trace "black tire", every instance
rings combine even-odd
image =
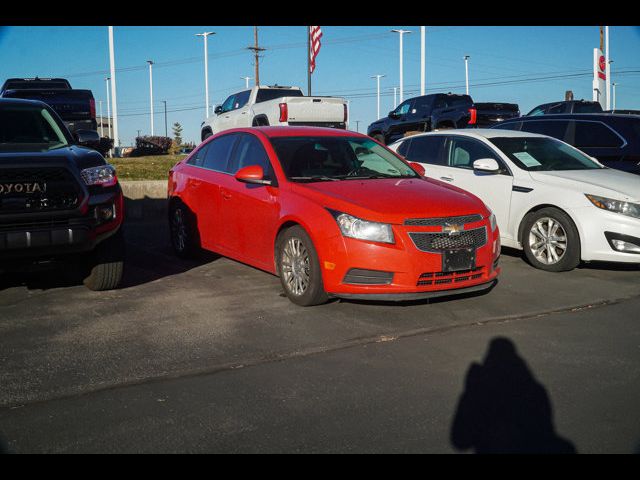
[[[319,260],[314,246],[310,238],[304,229],[298,226],[294,226],[281,233],[276,242],[276,264],[277,272],[280,277],[281,283],[285,293],[291,302],[297,305],[304,306],[310,306],[322,304],[327,302],[329,297],[324,290]],[[296,292],[294,287],[288,282],[286,272],[283,272],[288,261],[284,257],[288,257],[287,252],[291,250],[286,248],[291,241],[296,242],[300,242],[306,251],[308,262],[301,262],[307,266],[302,268],[308,277],[308,285],[300,292]]]
[[[199,234],[197,228],[197,222],[194,214],[184,203],[178,200],[175,200],[170,204],[168,221],[169,221],[170,240],[174,251],[177,256],[181,258],[193,258],[201,251]]]
[[[208,138],[212,136],[214,134],[209,130],[205,130],[202,134],[202,141],[204,141]]]
[[[373,137],[372,138],[377,141],[383,145],[386,145],[385,139],[384,135],[380,134],[375,134],[371,136]]]
[[[101,243],[88,255],[88,274],[83,281],[84,285],[89,289],[95,291],[102,291],[116,289],[121,282],[124,272],[125,250],[125,243],[123,229],[121,226],[117,233]]]
[[[263,117],[258,117],[254,119],[252,123],[252,126],[256,127],[269,126],[269,122],[267,118]]]
[[[580,264],[581,256],[580,239],[578,231],[574,223],[568,215],[557,208],[547,207],[531,213],[524,218],[521,239],[525,255],[531,265],[542,270],[555,272],[568,271],[572,270]],[[554,233],[550,238],[550,244],[543,239],[548,238],[549,228],[545,230],[545,226],[550,226],[546,219],[550,219],[559,225]],[[537,223],[536,232],[531,231]],[[543,245],[539,248],[534,248],[539,244]],[[552,263],[545,263],[542,259],[547,261]],[[564,243],[564,247],[559,246]]]

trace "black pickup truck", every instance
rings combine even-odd
[[[36,264],[40,266],[63,262],[80,268],[74,270],[81,274],[85,285],[92,290],[105,290],[115,288],[122,278],[124,257],[123,222],[123,195],[114,168],[108,164],[100,153],[83,145],[96,140],[99,134],[92,130],[77,130],[73,137],[52,107],[40,101],[0,98],[0,274],[21,271]]]
[[[519,116],[519,107],[514,104],[495,103],[475,104],[469,95],[449,94],[438,93],[411,98],[403,102],[385,118],[375,121],[368,127],[367,134],[383,144],[390,144],[412,132],[425,132],[440,129],[446,129],[489,126],[506,119]]]

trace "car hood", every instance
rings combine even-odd
[[[0,167],[5,166],[18,166],[25,167],[32,166],[63,165],[74,166],[80,169],[102,165],[106,163],[104,159],[100,153],[89,148],[72,145],[67,147],[43,152],[0,152]]]
[[[292,184],[292,190],[313,200],[322,206],[369,220],[387,223],[402,224],[406,218],[418,218],[441,217],[477,214],[487,216],[489,212],[481,200],[470,193],[436,180],[422,178],[408,179],[386,179],[350,180]]]
[[[604,169],[582,170],[555,171],[549,172],[529,172],[531,176],[534,180],[542,182],[546,184],[550,183],[563,188],[570,188],[583,193],[601,195],[610,195],[617,199],[628,201],[637,201],[640,197],[640,175],[633,174],[609,168]]]

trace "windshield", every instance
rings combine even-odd
[[[5,105],[0,108],[0,152],[46,151],[64,147],[70,145],[60,127],[52,117],[48,110],[42,107],[31,105]]]
[[[599,169],[603,167],[595,162],[588,156],[576,149],[558,140],[546,137],[506,137],[504,138],[488,138],[491,142],[510,158],[517,166],[525,170],[536,171],[576,170]]]
[[[382,178],[413,178],[418,176],[408,165],[394,154],[371,139],[359,137],[283,137],[281,138],[272,138],[271,142],[276,152],[282,167],[288,179],[292,181],[306,182],[315,181],[329,181]]]

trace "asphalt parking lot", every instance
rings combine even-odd
[[[505,432],[501,441],[469,443],[463,433],[479,428],[478,408],[464,409],[459,405],[481,405],[510,400],[509,405],[535,405],[512,414],[521,425],[526,417],[548,427],[544,433],[526,434],[528,444],[567,445],[579,452],[637,452],[640,445],[640,335],[637,312],[640,307],[640,268],[594,265],[555,275],[532,269],[514,252],[503,253],[501,281],[490,293],[402,304],[337,301],[305,310],[292,304],[282,293],[277,277],[213,254],[194,261],[177,260],[171,253],[164,224],[138,222],[128,226],[129,261],[123,288],[110,292],[91,292],[53,272],[5,276],[0,291],[0,447],[12,452],[187,452],[433,452],[506,450],[521,433]],[[475,383],[469,369],[472,363],[484,363],[484,377],[504,380]]]

